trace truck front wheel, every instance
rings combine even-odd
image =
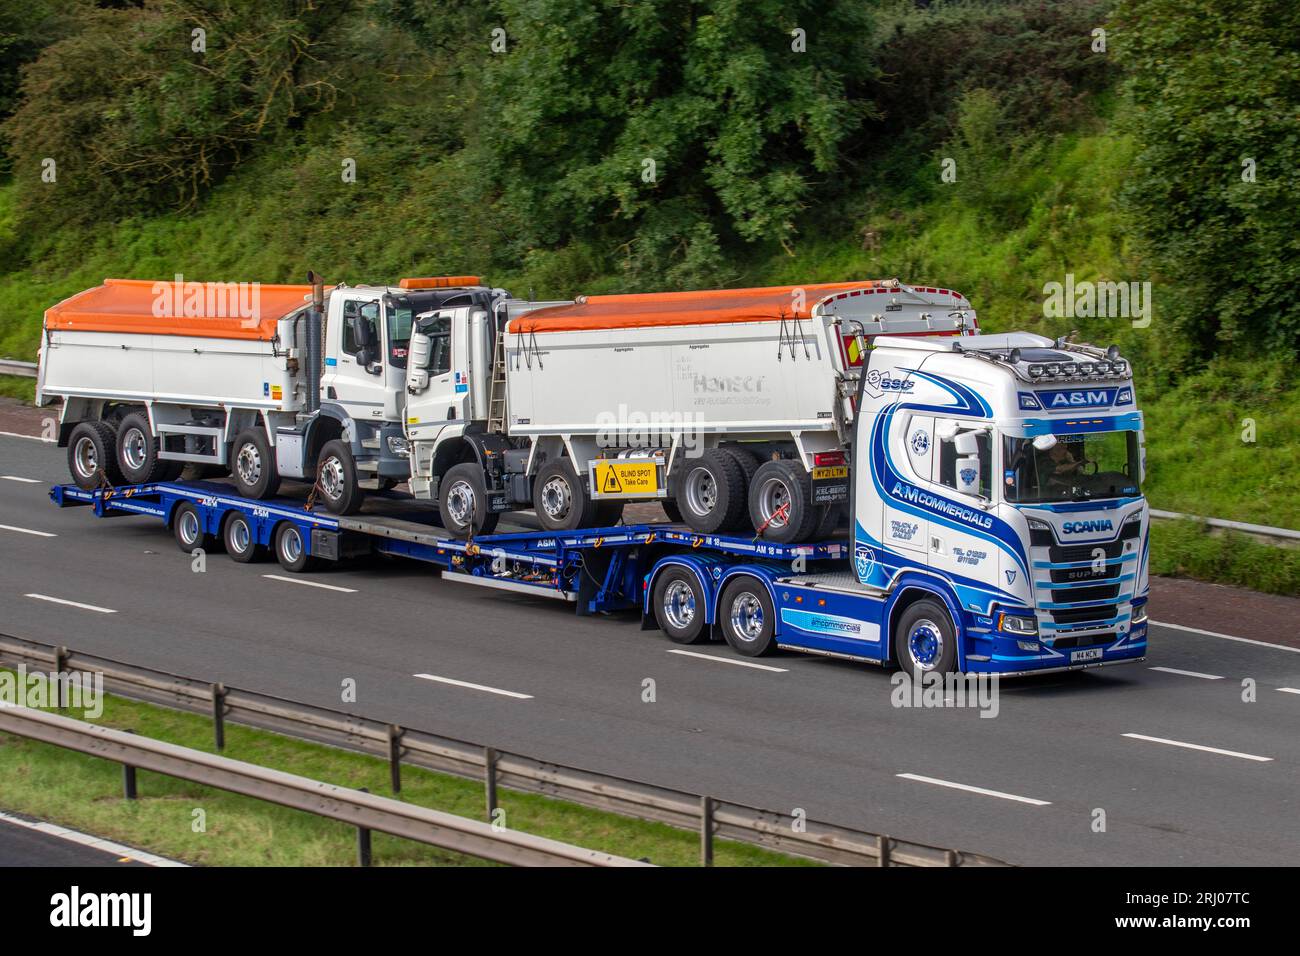
[[[925,673],[934,672],[941,674],[953,671],[956,666],[956,634],[947,610],[940,602],[923,598],[908,606],[896,621],[893,637],[895,658],[900,668],[915,678]]]
[[[358,483],[355,462],[350,447],[342,441],[336,439],[328,442],[322,448],[317,464],[316,484],[329,512],[340,515],[349,515],[358,513],[366,495]]]
[[[231,474],[241,496],[259,500],[274,496],[279,487],[280,477],[276,468],[275,457],[265,433],[260,428],[250,428],[239,433],[232,446],[231,463]]]
[[[491,533],[498,523],[499,515],[488,510],[486,485],[481,467],[476,462],[465,462],[449,468],[439,484],[439,501],[440,515],[443,526],[456,537],[466,538],[476,533]]]

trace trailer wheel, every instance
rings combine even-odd
[[[743,514],[745,507],[744,470],[731,454],[719,448],[705,450],[700,458],[687,462],[677,483],[676,501],[686,523],[694,530],[711,533],[734,526]]]
[[[452,467],[444,475],[439,486],[439,499],[440,515],[443,526],[455,536],[465,538],[477,533],[488,534],[494,530],[499,520],[499,514],[488,511],[488,497],[482,468],[475,462],[463,462]]]
[[[705,625],[706,609],[706,600],[697,576],[685,568],[669,568],[661,572],[656,582],[652,599],[656,622],[673,642],[681,644],[696,644],[708,642],[709,632]]]
[[[936,600],[922,599],[908,606],[896,621],[893,637],[895,659],[900,668],[914,677],[930,672],[947,673],[955,669],[957,657],[956,634],[947,609]]]
[[[749,512],[753,526],[765,539],[781,543],[794,543],[807,540],[815,529],[819,514],[812,501],[811,477],[800,463],[783,459],[767,461],[759,468],[749,490]]]
[[[534,508],[544,530],[551,531],[573,530],[591,526],[595,523],[596,511],[594,504],[585,491],[577,474],[568,458],[550,462],[542,467],[534,482]]]
[[[173,533],[179,549],[187,554],[192,554],[195,549],[206,551],[212,551],[213,536],[203,531],[201,515],[196,506],[189,502],[183,502],[176,507],[171,518]]]
[[[231,475],[240,494],[253,499],[266,499],[274,496],[280,484],[274,453],[264,431],[256,427],[243,430],[237,436],[231,448]]]
[[[222,530],[222,540],[226,551],[233,560],[240,563],[251,563],[262,559],[265,555],[265,547],[257,543],[252,527],[246,516],[239,512],[233,512],[227,518]]]
[[[727,643],[735,650],[743,655],[756,657],[770,654],[776,650],[775,636],[775,612],[766,587],[756,578],[745,574],[734,579],[725,589],[719,602],[717,619]]]
[[[336,439],[328,442],[323,446],[317,463],[316,484],[329,511],[339,515],[357,514],[364,502],[365,491],[359,487],[355,462],[350,447],[341,440]]]
[[[298,526],[290,522],[283,522],[275,531],[274,539],[275,555],[282,568],[289,572],[300,573],[314,570],[320,565],[320,560],[308,554],[302,533]]]
[[[117,432],[116,443],[117,462],[125,482],[131,484],[144,484],[160,480],[168,463],[158,458],[158,446],[145,415],[134,411],[122,419]]]
[[[68,463],[71,476],[78,487],[84,490],[93,490],[99,487],[101,475],[111,484],[120,483],[122,476],[116,459],[115,442],[115,432],[111,426],[101,421],[83,421],[75,426],[69,438],[68,449]]]

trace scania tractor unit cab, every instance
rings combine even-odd
[[[842,593],[858,595],[849,612],[862,633],[898,620],[900,605],[906,618],[892,630],[898,660],[912,660],[923,669],[1010,672],[1139,658],[1145,654],[1148,586],[1148,508],[1141,491],[1144,466],[1142,416],[1136,405],[1131,369],[1115,348],[1104,350],[1023,333],[949,338],[876,338],[861,379],[854,449],[852,572]],[[827,650],[843,652],[852,642],[834,636],[837,623],[824,613],[796,626],[811,636],[820,629]],[[966,637],[959,656],[955,622]]]

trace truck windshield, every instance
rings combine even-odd
[[[1041,450],[1033,446],[1033,438],[1004,437],[1004,489],[1007,502],[1040,503],[1084,500],[1135,495],[1139,493],[1140,453],[1137,432],[1117,431],[1054,436],[1058,440],[1052,447]]]

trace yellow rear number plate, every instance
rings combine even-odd
[[[848,465],[841,465],[839,466],[830,466],[814,467],[812,471],[812,478],[815,480],[831,480],[844,479],[848,477]]]

